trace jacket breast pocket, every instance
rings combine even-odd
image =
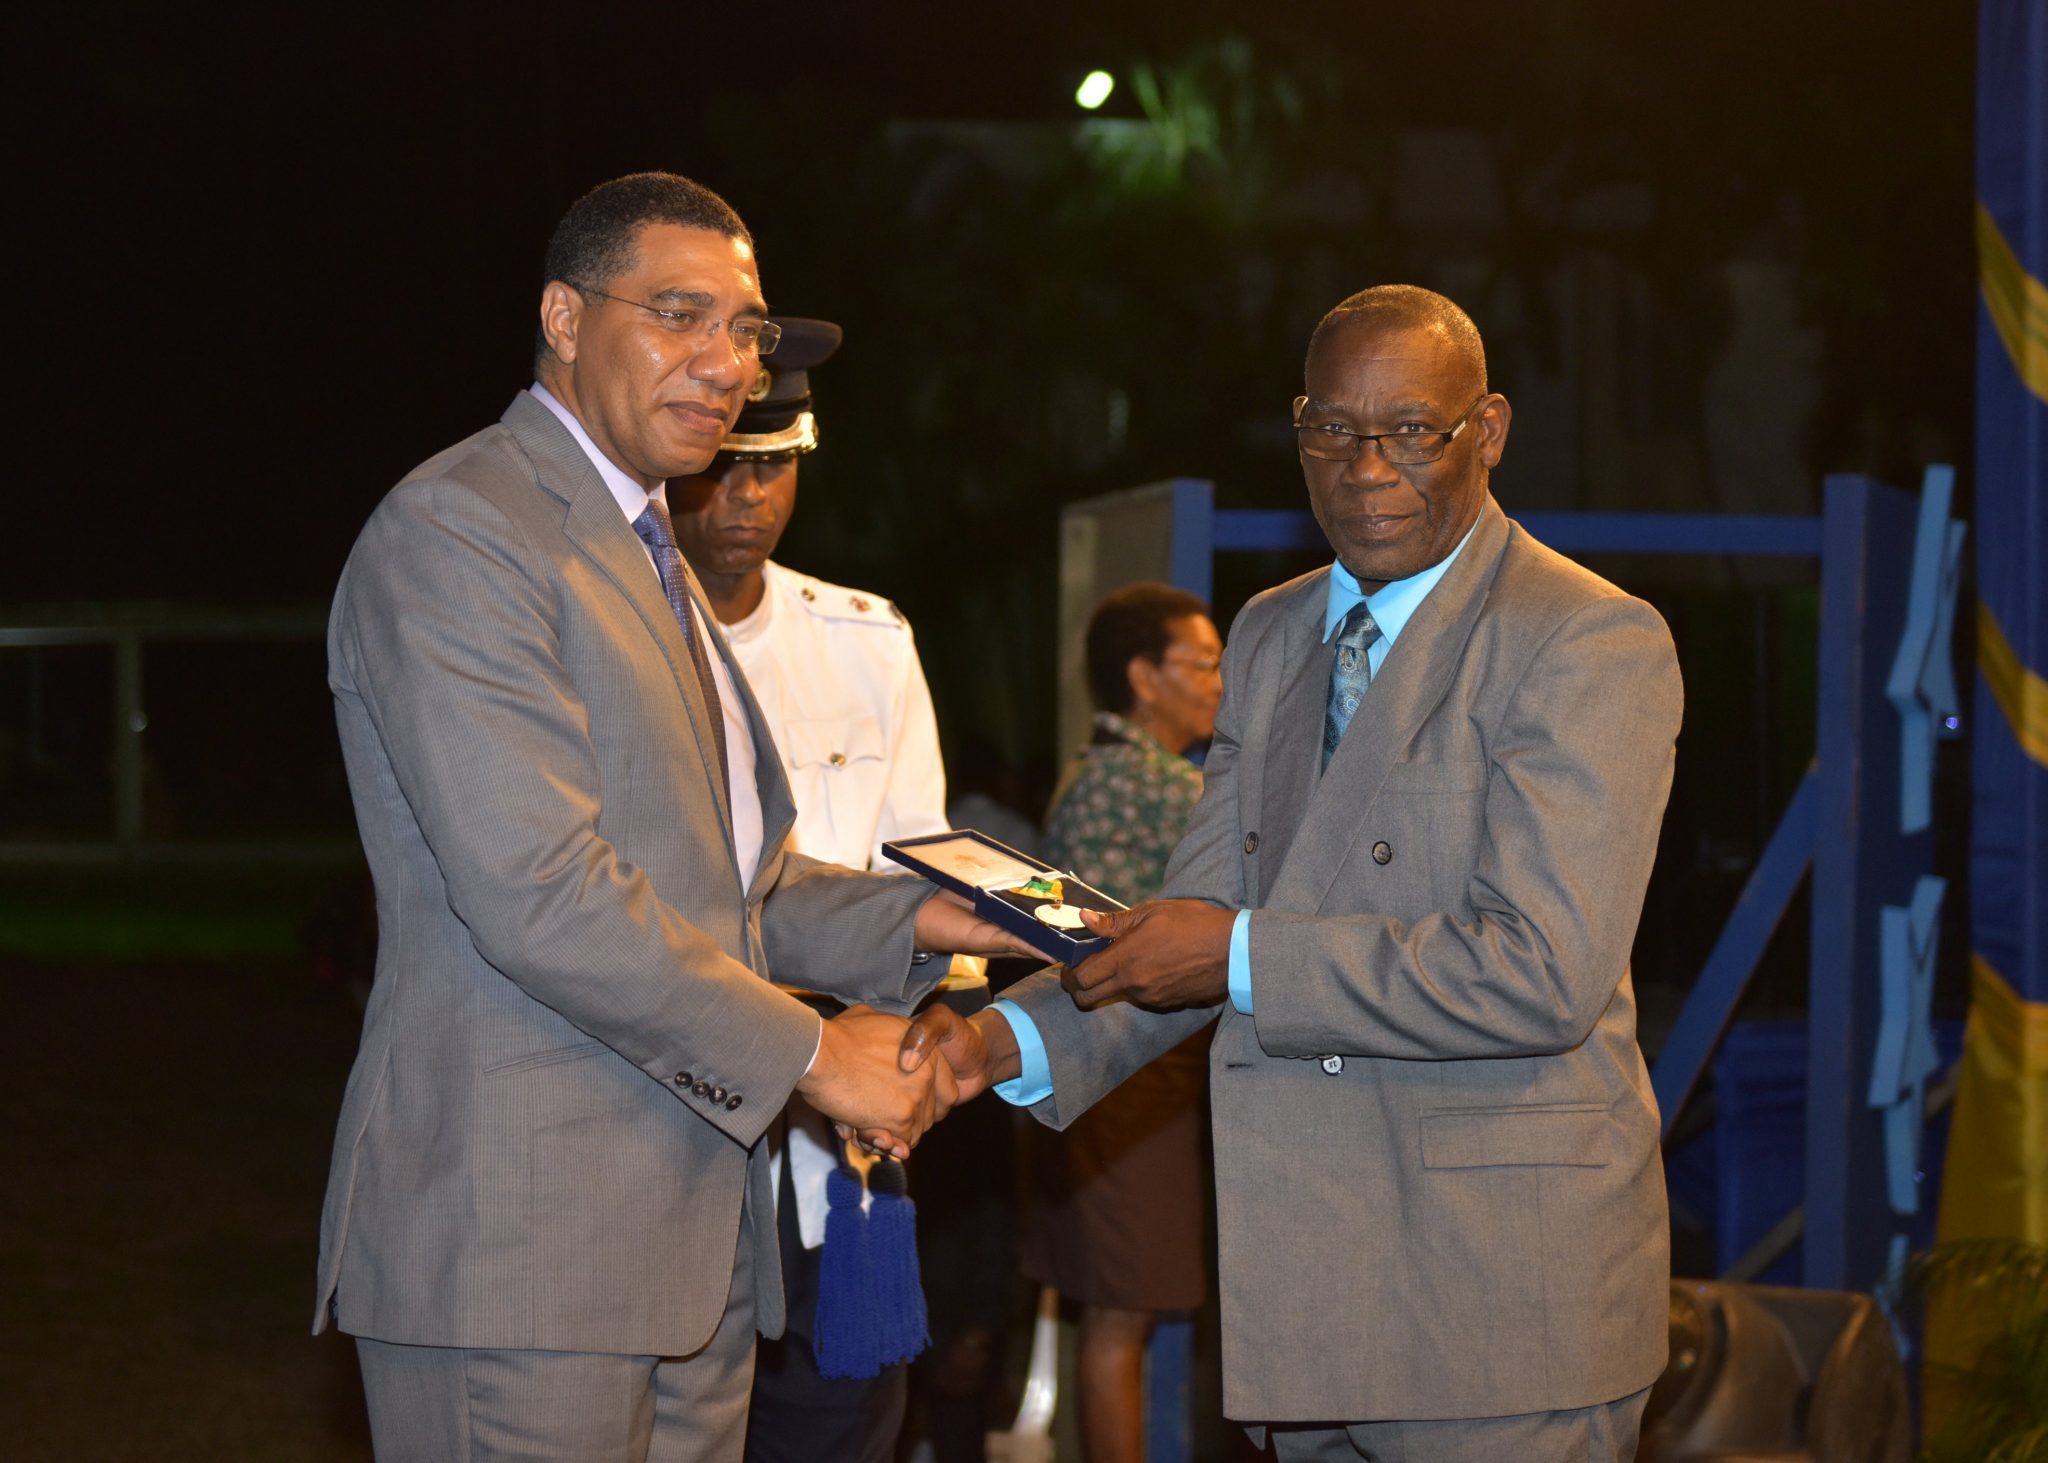
[[[1471,794],[1485,791],[1490,767],[1486,761],[1469,761],[1422,761],[1398,762],[1389,767],[1381,790],[1383,795]]]
[[[1390,766],[1351,855],[1374,862],[1357,866],[1386,909],[1407,920],[1437,910],[1460,911],[1468,905],[1470,881],[1482,848],[1490,764],[1482,760],[1403,761]]]
[[[1424,1111],[1420,1117],[1423,1166],[1429,1169],[1460,1169],[1500,1166],[1545,1166],[1602,1167],[1609,1162],[1614,1130],[1605,1105],[1589,1103],[1534,1106],[1459,1108]]]
[[[792,718],[783,727],[786,744],[783,750],[792,771],[811,771],[829,775],[846,769],[874,770],[886,756],[886,741],[880,720],[871,716],[855,716],[840,718]]]

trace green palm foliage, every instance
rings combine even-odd
[[[1953,1328],[1968,1365],[1928,1361],[1924,1374],[1926,1414],[1930,1424],[1920,1463],[2048,1463],[2048,1246],[2009,1238],[1977,1238],[1942,1243],[1915,1258],[1908,1279],[1926,1298],[1940,1325]]]

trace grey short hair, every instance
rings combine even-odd
[[[1331,329],[1359,323],[1384,329],[1422,329],[1437,332],[1475,370],[1480,391],[1488,389],[1485,351],[1481,335],[1468,314],[1452,300],[1426,288],[1403,284],[1377,285],[1351,295],[1327,312],[1313,330],[1307,353],[1312,357],[1319,341]]]

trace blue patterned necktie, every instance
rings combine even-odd
[[[1380,638],[1381,632],[1362,598],[1346,613],[1335,636],[1336,656],[1332,672],[1323,739],[1322,766],[1325,770],[1372,681],[1368,649]]]
[[[688,647],[708,712],[719,763],[722,783],[730,790],[730,777],[722,702],[690,602],[682,558],[666,507],[657,499],[650,497],[643,511],[631,525],[653,557],[665,595]]]

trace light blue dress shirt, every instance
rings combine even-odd
[[[1464,549],[1477,521],[1449,555],[1438,563],[1406,579],[1388,583],[1372,595],[1364,594],[1355,576],[1339,562],[1333,563],[1324,617],[1323,640],[1326,644],[1350,609],[1362,599],[1382,634],[1368,649],[1368,663],[1375,678],[1405,625]],[[1019,1047],[1021,1075],[994,1088],[998,1096],[1014,1105],[1027,1106],[1042,1100],[1052,1091],[1050,1067],[1042,1037],[1029,1015],[1011,1001],[997,1000],[993,1006],[1011,1025]],[[1253,910],[1243,909],[1234,918],[1228,949],[1228,986],[1230,1003],[1241,1013],[1253,1014],[1253,996],[1249,950],[1249,925]]]

